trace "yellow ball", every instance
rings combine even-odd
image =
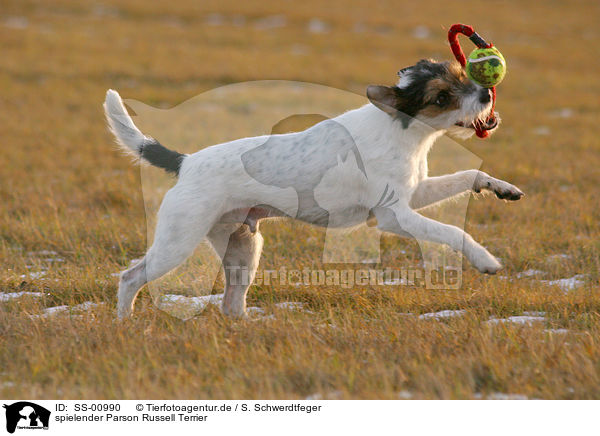
[[[490,48],[481,48],[473,50],[468,57],[466,65],[466,72],[468,77],[473,81],[486,88],[490,88],[500,83],[503,79],[506,73],[506,62],[503,56],[494,46]]]

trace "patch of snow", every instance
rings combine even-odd
[[[3,22],[4,26],[13,29],[18,29],[20,30],[25,29],[29,26],[29,22],[27,18],[26,17],[18,16],[13,16],[11,17],[7,17]]]
[[[77,305],[72,307],[73,312],[74,311],[88,311],[93,308],[98,307],[104,304],[105,303],[97,303],[89,301]]]
[[[408,400],[413,398],[413,393],[409,391],[400,391],[397,395],[397,396],[399,399]]]
[[[249,315],[263,315],[265,312],[263,308],[257,307],[247,307],[246,310]]]
[[[544,331],[548,333],[555,334],[565,334],[569,332],[569,330],[564,328],[559,328],[557,329],[545,329]]]
[[[29,272],[28,274],[18,276],[22,279],[26,279],[28,278],[34,280],[45,276],[47,272],[43,271],[38,271],[36,272]]]
[[[547,273],[544,271],[533,269],[528,269],[528,270],[520,272],[515,275],[516,278],[531,277],[539,275],[544,275]]]
[[[444,310],[442,311],[422,314],[417,317],[420,319],[441,319],[465,315],[466,310]]]
[[[314,400],[335,399],[339,399],[343,396],[341,391],[331,391],[333,392],[328,392],[323,395],[324,394],[317,393],[310,395],[305,398],[305,400]]]
[[[549,127],[547,126],[540,126],[536,128],[531,131],[536,135],[541,136],[547,136],[551,134],[551,131]]]
[[[555,254],[548,256],[546,259],[547,262],[555,262],[563,260],[567,260],[571,258],[571,255],[565,254]]]
[[[275,304],[275,307],[282,309],[295,310],[299,311],[304,309],[304,303],[300,302],[281,302],[283,303],[279,303]]]
[[[62,306],[58,306],[50,307],[45,309],[43,314],[42,315],[38,315],[35,317],[42,316],[49,316],[68,311],[69,307],[68,305],[60,305]]]
[[[431,33],[428,27],[424,26],[420,25],[422,26],[418,26],[413,29],[412,34],[413,38],[418,39],[425,39],[430,37]]]
[[[540,280],[540,282],[545,284],[549,286],[557,286],[562,290],[566,292],[580,287],[585,284],[585,275],[580,274],[574,276],[570,278],[559,279],[555,280]]]
[[[285,27],[287,23],[286,17],[282,15],[272,15],[259,19],[254,23],[254,27],[260,30],[269,30],[278,28]]]
[[[486,323],[490,325],[496,325],[500,323],[513,323],[523,325],[533,325],[533,323],[545,321],[545,317],[541,316],[532,316],[524,315],[522,316],[512,316],[507,318],[503,318],[499,319],[500,318],[491,317]]]
[[[307,28],[308,32],[316,34],[321,34],[328,33],[330,30],[330,25],[323,21],[317,18],[312,18],[308,23]]]
[[[561,108],[551,112],[550,113],[551,116],[557,118],[561,118],[566,119],[571,118],[574,114],[574,110],[570,108],[566,107],[565,108]]]
[[[55,256],[59,254],[55,251],[49,250],[42,250],[40,251],[36,251],[28,252],[27,254],[30,256]]]
[[[518,394],[503,393],[499,392],[495,392],[490,394],[485,398],[488,400],[528,400],[528,397],[526,395]]]
[[[220,294],[201,296],[193,296],[193,297],[181,295],[169,294],[163,295],[158,301],[158,307],[164,310],[165,309],[172,308],[177,306],[194,309],[198,311],[202,311],[210,304],[218,305],[222,302],[224,294]]]
[[[44,318],[56,315],[77,312],[84,312],[88,311],[93,308],[105,304],[103,303],[97,303],[88,301],[71,307],[67,305],[56,306],[52,307],[46,308],[42,314],[34,315],[29,315],[33,318]]]
[[[540,311],[525,311],[522,313],[526,316],[540,317],[544,317],[546,314],[546,312]]]
[[[39,292],[28,292],[22,291],[24,292],[4,293],[0,293],[0,302],[4,302],[25,296],[34,297],[42,297],[46,294]]]

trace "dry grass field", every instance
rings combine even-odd
[[[600,140],[596,131],[600,112],[599,2],[498,1],[487,11],[480,2],[318,1],[150,1],[2,0],[0,15],[0,398],[109,399],[124,398],[223,399],[227,398],[454,399],[489,398],[600,399]],[[107,88],[118,89],[122,96],[159,108],[170,108],[215,87],[251,80],[280,79],[317,83],[361,94],[369,83],[393,83],[396,70],[425,57],[451,59],[445,36],[447,29],[454,22],[468,23],[503,50],[510,72],[498,90],[498,108],[504,123],[490,140],[471,139],[462,145],[483,160],[482,170],[519,186],[527,197],[509,205],[490,196],[469,202],[466,229],[504,262],[505,268],[497,277],[482,276],[465,262],[460,290],[428,290],[421,286],[252,286],[247,300],[270,316],[232,322],[212,306],[185,322],[156,308],[147,291],[142,291],[132,320],[115,322],[117,276],[112,275],[145,253],[147,231],[140,170],[117,150],[105,124],[101,105]],[[260,269],[318,268],[324,231],[294,223],[264,224],[265,248]],[[418,264],[420,253],[416,242],[385,236],[381,267]],[[452,317],[418,317],[443,310],[463,311]],[[282,302],[303,302],[303,310],[289,310],[276,305]],[[47,316],[46,308],[66,305],[65,311]],[[212,126],[236,137],[236,126]],[[79,311],[77,304],[96,302],[89,310]],[[6,295],[18,292],[43,293],[10,298]],[[165,144],[176,148],[193,137]],[[487,321],[532,315],[505,322]],[[150,124],[142,127],[156,136]]]

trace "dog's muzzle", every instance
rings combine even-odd
[[[491,130],[495,129],[498,125],[498,118],[494,115],[488,118],[484,121],[478,120],[474,121],[469,124],[465,125],[466,124],[462,122],[458,122],[454,124],[460,127],[484,130]]]

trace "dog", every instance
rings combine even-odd
[[[421,60],[415,65],[401,70],[395,86],[370,85],[366,91],[368,104],[315,125],[301,132],[244,138],[206,148],[188,156],[166,148],[156,140],[143,134],[134,124],[116,91],[107,91],[104,108],[109,127],[120,146],[138,158],[177,176],[177,183],[165,195],[159,210],[154,241],[142,260],[120,274],[117,310],[118,318],[131,316],[137,294],[143,285],[162,276],[182,263],[202,240],[207,239],[221,258],[226,281],[222,310],[225,315],[236,318],[246,316],[246,294],[255,275],[263,245],[259,224],[262,219],[290,217],[318,226],[350,227],[362,224],[367,218],[375,219],[381,231],[447,245],[463,254],[480,273],[494,274],[502,267],[497,259],[460,228],[435,221],[419,214],[418,210],[469,192],[492,191],[499,199],[518,200],[525,194],[517,187],[475,169],[437,177],[428,177],[427,154],[437,138],[444,134],[464,138],[472,137],[476,123],[485,120],[492,110],[491,91],[470,81],[458,63]],[[244,283],[231,275],[242,269],[248,272],[249,281]]]

